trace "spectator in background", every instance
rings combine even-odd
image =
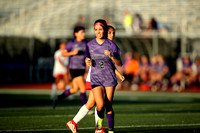
[[[148,83],[149,79],[150,65],[147,57],[146,56],[142,56],[140,60],[140,69],[139,76],[141,84],[140,85],[140,89],[143,90],[148,90],[149,88],[149,87]]]
[[[132,29],[133,19],[132,15],[126,10],[125,12],[124,10],[124,16],[123,25],[127,34],[131,34],[132,33]]]
[[[194,65],[195,69],[194,71],[196,72],[194,72],[193,81],[196,82],[197,85],[200,86],[200,57],[196,57],[195,62],[195,67]]]
[[[167,23],[162,22],[158,22],[159,32],[164,33],[168,32],[172,30],[170,25]]]
[[[125,80],[128,85],[128,87],[131,87],[129,86],[134,84],[135,86],[138,80],[140,65],[139,66],[139,61],[134,58],[133,57],[132,53],[131,52],[127,52],[124,57],[125,58],[124,61],[125,59],[124,66],[124,71],[125,79],[127,80]]]
[[[152,17],[149,23],[148,30],[153,31],[158,31],[159,27],[158,29],[158,24],[157,20],[153,17]]]
[[[151,62],[150,75],[151,89],[152,91],[156,91],[161,88],[164,90],[164,84],[162,83],[164,78],[166,75],[168,71],[168,67],[165,62],[162,55],[157,55],[159,56],[154,56],[151,58]]]
[[[193,72],[192,65],[193,64],[190,58],[186,56],[182,58],[179,58],[177,61],[177,71],[171,78],[171,82],[173,85],[173,91],[177,91],[179,92],[185,89],[185,85],[188,84],[188,86],[191,82]]]
[[[167,74],[169,71],[168,65],[166,63],[162,55],[158,55],[157,57],[158,65],[158,72],[161,78],[161,81],[158,81],[161,83],[161,87],[162,91],[166,91],[166,90],[168,86],[167,87],[168,83],[167,78]]]
[[[159,31],[158,23],[156,19],[153,17],[152,17],[145,29],[143,33],[143,34],[145,37],[149,37],[153,32],[158,31]]]
[[[140,65],[140,73],[139,71],[140,78],[142,82],[147,83],[148,79],[149,81],[149,77],[150,65],[148,59],[146,56],[142,56],[141,58]]]
[[[138,33],[142,31],[142,28],[143,20],[140,14],[136,13],[134,17],[133,24],[133,31],[136,33]]]

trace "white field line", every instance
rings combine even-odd
[[[158,127],[183,127],[196,126],[200,126],[200,123],[194,123],[190,124],[165,124],[161,125],[163,124],[159,125],[138,125],[122,126],[115,126],[115,129],[128,128],[143,128]],[[22,130],[24,129],[18,130],[0,130],[0,132],[21,132],[19,131],[28,132],[33,132],[48,131],[60,131],[69,130],[68,128],[64,128],[62,129],[26,129]],[[88,127],[84,128],[77,128],[80,130],[91,130],[96,128],[94,127]]]

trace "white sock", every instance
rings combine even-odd
[[[51,97],[51,99],[54,99],[56,96],[57,92],[57,88],[55,83],[53,84],[52,84]]]
[[[97,111],[97,107],[95,107],[95,125],[96,125],[99,117],[98,116]]]
[[[89,111],[84,104],[80,109],[79,111],[73,119],[76,124],[82,119],[86,116]]]

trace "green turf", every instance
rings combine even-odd
[[[200,132],[200,93],[176,93],[158,92],[154,93],[150,92],[125,92],[117,91],[115,95],[114,102],[113,106],[115,111],[115,129],[116,133],[121,133],[138,132],[136,133],[149,132],[158,133],[162,132],[166,133],[171,132]],[[70,132],[65,126],[66,122],[72,119],[77,112],[81,106],[80,100],[78,94],[76,94],[73,100],[67,99],[63,101],[57,106],[55,110],[52,110],[51,104],[51,100],[49,98],[50,90],[13,90],[0,89],[0,132],[16,132],[20,133],[31,132],[55,132],[60,133],[65,132]],[[94,133],[94,115],[87,115],[79,124],[79,133]],[[107,130],[107,122],[105,118],[104,125]]]

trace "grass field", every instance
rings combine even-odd
[[[116,91],[114,100],[115,120],[115,133],[126,133],[133,132],[140,133],[144,132],[151,133],[149,132],[158,133],[179,132],[183,133],[200,132],[200,93],[184,93],[162,92],[158,92],[154,93],[150,92],[134,92]],[[81,104],[78,93],[75,95],[73,99],[66,99],[57,106],[54,111],[51,106],[50,94],[50,90],[10,89],[0,89],[0,132],[18,132],[22,133],[29,132],[57,132],[61,133],[64,132],[69,132],[70,133],[69,129],[65,127],[66,122],[72,119],[77,112],[81,106]],[[79,124],[79,133],[94,133],[94,115],[87,115]],[[104,120],[104,125],[107,130],[107,119]]]

